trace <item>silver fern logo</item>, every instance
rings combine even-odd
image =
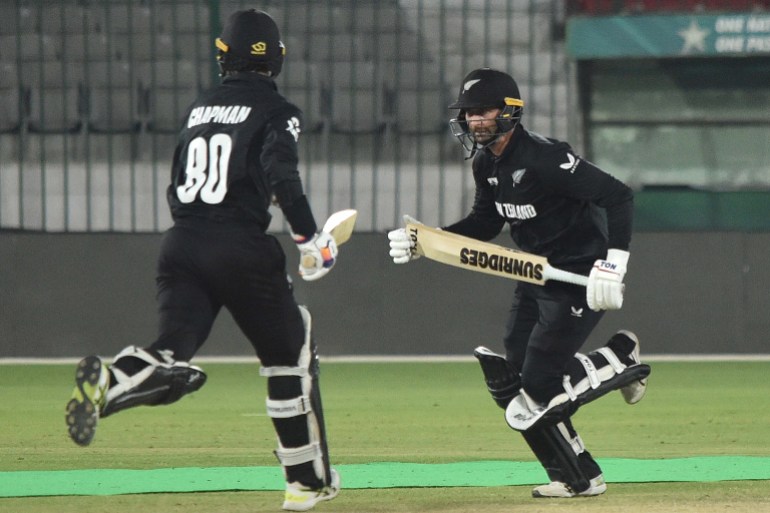
[[[520,184],[527,170],[526,168],[522,168],[522,169],[515,170],[512,176],[513,187],[516,187],[517,184]]]
[[[481,79],[473,79],[475,80],[470,80],[464,83],[463,88],[463,92],[467,92],[472,86],[481,81]]]

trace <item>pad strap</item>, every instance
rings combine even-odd
[[[565,424],[562,422],[556,426],[561,434],[571,447],[575,455],[579,455],[584,452],[585,452],[586,448],[580,436],[576,434],[575,437],[572,437],[567,428]]]
[[[602,355],[607,361],[616,373],[619,374],[623,372],[627,367],[627,366],[622,363],[612,349],[606,346],[604,346],[596,350],[596,352]]]
[[[591,360],[585,355],[581,353],[576,353],[575,356],[584,368],[591,388],[595,389],[599,387],[601,383],[601,380],[598,375],[597,370],[595,366]]]
[[[313,442],[304,446],[293,448],[289,448],[279,447],[274,453],[283,467],[292,466],[299,465],[303,463],[314,461],[322,458],[324,455],[318,442]]]
[[[308,377],[308,368],[298,367],[274,366],[276,367],[260,367],[259,372],[260,376],[269,377],[283,376]]]
[[[272,418],[289,418],[309,413],[312,409],[310,399],[306,394],[295,398],[284,400],[278,400],[267,398],[266,401],[267,414]]]
[[[574,356],[578,360],[585,370],[586,377],[578,383],[578,387],[581,385],[585,386],[585,381],[587,378],[590,389],[595,389],[599,387],[601,383],[601,380],[593,363],[586,355],[577,352]],[[562,382],[565,392],[571,401],[575,401],[577,398],[580,392],[575,390],[571,383],[571,377],[569,374],[565,374]]]

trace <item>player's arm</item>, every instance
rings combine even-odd
[[[599,170],[596,195],[593,199],[594,203],[606,210],[608,234],[608,250],[605,258],[596,260],[589,276],[586,292],[588,306],[594,311],[620,309],[623,303],[625,288],[623,281],[627,268],[630,255],[629,248],[632,229],[633,207],[633,193],[630,188],[610,175]]]
[[[498,213],[495,204],[494,192],[482,172],[479,157],[474,160],[473,174],[475,185],[474,202],[470,213],[465,218],[442,228],[446,231],[483,241],[488,241],[493,239],[500,233],[505,221]]]
[[[300,259],[299,272],[304,280],[313,281],[323,277],[335,264],[338,251],[336,243],[330,234],[319,231],[307,198],[304,193],[298,169],[298,158],[297,143],[300,130],[300,113],[288,111],[275,116],[267,122],[264,132],[264,142],[260,158],[262,167],[265,171],[275,198],[288,223],[301,255]],[[308,262],[313,262],[312,267],[304,264]]]
[[[470,214],[455,223],[442,228],[442,230],[484,241],[490,240],[498,235],[504,223],[504,219],[497,214],[494,202],[494,195],[486,180],[479,177],[477,172],[476,161],[474,161],[474,178],[476,182],[476,189],[473,206]],[[419,257],[415,247],[416,243],[407,233],[404,227],[388,232],[390,250],[389,254],[396,264],[406,263]]]
[[[581,158],[568,149],[553,153],[546,171],[549,187],[564,195],[590,201],[606,211],[608,235],[608,250],[605,258],[596,260],[590,273],[587,288],[587,303],[593,311],[618,309],[622,307],[625,287],[623,281],[628,265],[633,213],[633,192],[627,185],[600,169],[592,163]]]
[[[577,155],[566,145],[561,145],[545,156],[542,166],[538,171],[543,178],[543,185],[557,194],[591,202],[606,210],[609,241],[609,248],[628,250],[631,238],[633,211],[633,192],[630,187],[590,162]]]
[[[475,207],[468,216],[441,229],[446,231],[478,240],[487,241],[494,239],[500,232],[505,221],[496,214],[493,216],[483,214]]]

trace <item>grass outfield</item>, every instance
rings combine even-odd
[[[204,366],[210,381],[197,393],[171,406],[129,410],[102,421],[93,444],[85,449],[75,446],[66,435],[63,412],[71,387],[74,365],[9,365],[0,367],[0,471],[94,469],[98,468],[147,469],[174,467],[211,467],[274,466],[275,436],[264,409],[265,379],[258,376],[256,364],[210,364]],[[472,362],[443,363],[325,363],[322,367],[322,383],[332,459],[335,464],[382,462],[442,463],[484,460],[533,460],[521,437],[509,429],[485,389],[478,366]],[[673,458],[721,455],[770,456],[770,400],[766,389],[770,362],[654,362],[648,396],[639,405],[627,406],[617,392],[585,407],[575,417],[575,426],[596,458]],[[611,487],[604,497],[563,501],[536,501],[528,497],[531,486],[344,490],[336,500],[318,506],[315,511],[372,512],[440,511],[445,512],[539,511],[600,512],[770,512],[770,481],[612,484],[612,475],[606,475]],[[0,512],[86,512],[134,513],[138,510],[172,512],[255,512],[280,510],[281,492],[212,492],[88,497],[41,497],[0,499]]]

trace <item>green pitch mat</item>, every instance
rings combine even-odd
[[[192,467],[146,470],[104,469],[60,471],[30,471],[0,472],[0,497],[48,496],[61,495],[108,495],[150,493],[248,490],[253,491],[282,490],[284,486],[283,474],[278,467]],[[396,463],[377,463],[340,465],[336,467],[341,473],[343,487],[349,489],[429,487],[496,486],[530,485],[541,483],[545,477],[538,462],[478,461],[438,464]],[[770,458],[761,457],[720,456],[654,460],[626,459],[598,459],[609,481],[617,483],[662,482],[696,482],[770,479]]]

